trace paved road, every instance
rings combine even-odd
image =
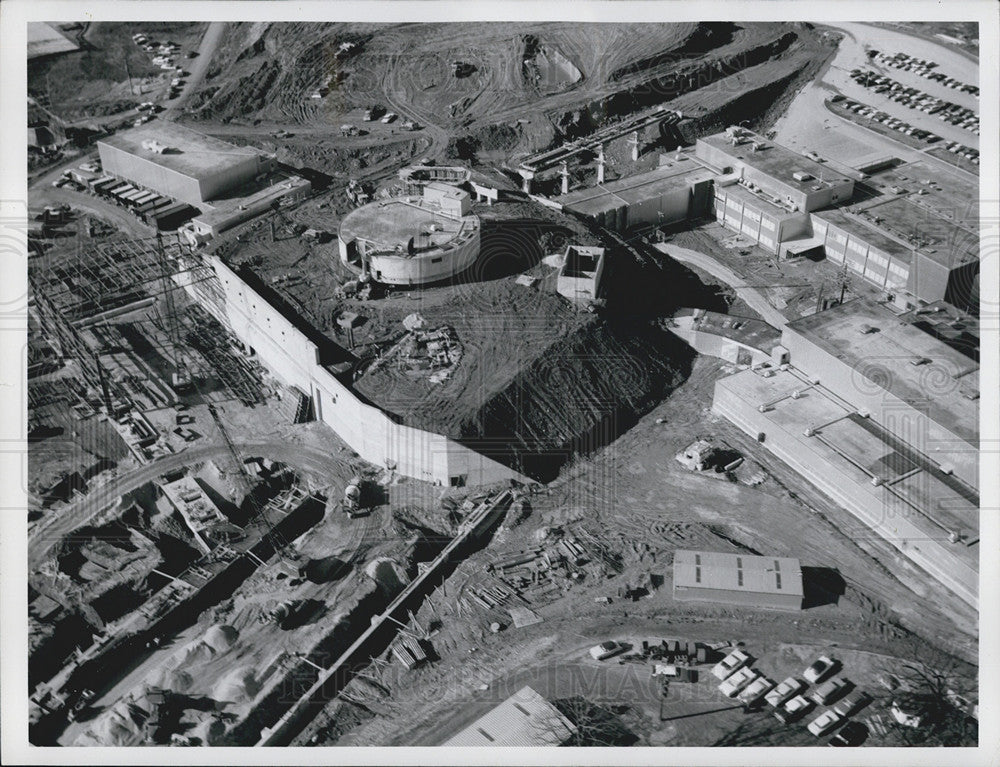
[[[774,327],[781,329],[788,321],[764,296],[760,291],[749,285],[733,271],[712,257],[702,253],[667,243],[661,243],[653,246],[677,261],[702,269],[733,288],[744,301]]]
[[[225,22],[211,22],[202,39],[197,50],[198,55],[187,68],[190,73],[178,97],[167,102],[167,109],[161,114],[160,119],[174,119],[181,112],[184,105],[190,96],[203,81],[207,72],[212,58],[216,50],[227,25]]]

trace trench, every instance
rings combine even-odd
[[[333,627],[330,633],[317,643],[304,661],[295,667],[256,704],[253,710],[215,745],[242,746],[257,744],[267,727],[277,727],[268,740],[267,745],[286,745],[318,716],[330,701],[334,700],[347,685],[377,657],[385,653],[400,632],[398,624],[386,619],[346,659],[343,654],[371,628],[374,619],[392,606],[397,597],[369,579],[369,588],[345,618]],[[473,530],[430,575],[393,608],[393,615],[404,616],[410,611],[417,612],[422,602],[446,580],[465,559],[486,547],[496,526],[504,516],[489,513],[479,531]],[[414,542],[407,561],[409,572],[425,557],[439,557],[453,540],[425,529]],[[319,679],[319,672],[311,662],[329,668],[337,661],[344,662],[308,700],[302,701]],[[303,706],[285,721],[279,720],[298,701]],[[508,504],[497,507],[504,512]]]
[[[324,501],[317,496],[309,496],[248,548],[250,555],[240,556],[230,561],[192,595],[174,603],[145,629],[112,638],[98,654],[84,662],[71,672],[63,688],[70,705],[86,689],[92,690],[98,698],[112,688],[117,682],[136,669],[157,647],[196,622],[200,614],[231,596],[257,569],[261,561],[265,562],[274,555],[276,541],[294,540],[320,521],[325,513]],[[48,713],[31,726],[29,740],[35,745],[52,745],[66,725],[66,709]]]

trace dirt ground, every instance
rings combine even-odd
[[[292,224],[332,233],[349,207],[343,189],[347,178],[385,183],[399,166],[420,158],[459,157],[478,172],[510,181],[502,168],[524,155],[653,103],[681,105],[703,131],[746,119],[768,125],[831,54],[830,39],[806,25],[756,24],[436,26],[286,24],[226,24],[202,81],[186,97],[183,120],[210,134],[276,152],[280,160],[326,172],[334,184],[296,209],[240,228],[227,257],[248,262],[320,329],[353,348],[364,364],[357,388],[412,422],[464,438],[498,433],[520,448],[560,454],[555,481],[529,496],[525,519],[507,518],[487,548],[465,559],[414,615],[434,648],[431,662],[409,672],[388,657],[372,663],[296,740],[322,745],[434,745],[526,683],[556,700],[586,694],[620,712],[637,745],[802,745],[816,743],[801,725],[786,729],[765,714],[745,715],[707,681],[672,691],[663,707],[644,665],[589,662],[586,648],[611,636],[634,644],[652,636],[745,642],[767,675],[779,682],[821,651],[835,652],[854,681],[872,691],[871,677],[906,654],[927,655],[946,647],[970,680],[977,651],[977,616],[880,540],[856,535],[855,520],[709,409],[715,380],[733,370],[650,335],[651,319],[688,301],[753,316],[745,302],[703,274],[624,272],[613,299],[628,321],[577,312],[552,293],[553,269],[541,260],[552,242],[593,236],[571,221],[525,201],[476,208],[484,220],[484,257],[467,280],[364,302],[336,298],[337,286],[352,276],[338,262],[336,242],[303,244]],[[416,532],[449,533],[448,505],[439,489],[404,481],[388,488],[388,506],[360,521],[332,512],[294,547],[320,574],[292,587],[280,557],[260,568],[240,590],[118,682],[97,704],[109,709],[173,663],[174,654],[223,622],[239,632],[230,649],[191,656],[189,694],[213,701],[236,721],[251,714],[252,688],[278,684],[278,653],[334,653],[354,609],[378,589],[363,567],[383,555],[411,568]],[[805,567],[808,607],[799,614],[673,601],[671,561],[680,547],[793,556]],[[243,456],[268,456],[294,466],[310,489],[339,494],[361,464],[326,425],[291,425],[295,403],[276,385],[262,407],[220,398],[223,419]],[[673,243],[718,257],[791,318],[814,312],[818,298],[839,294],[834,266],[807,261],[779,262],[754,248],[742,256],[730,232],[708,224],[672,236]],[[590,563],[523,598],[541,622],[517,629],[508,610],[477,604],[474,594],[499,582],[486,566],[535,546],[545,532],[587,542]],[[454,330],[464,357],[449,379],[437,384],[377,363],[403,335],[402,319],[413,313]],[[108,522],[108,499],[149,481],[158,467],[136,467],[126,459],[102,476],[104,491],[70,503],[32,528],[39,560],[81,520]],[[152,411],[149,419],[176,451],[169,465],[228,457],[205,402],[190,403],[190,441],[176,433],[173,408]],[[127,112],[127,87],[105,59],[138,28],[93,25],[89,35],[104,47],[85,53],[86,94],[103,89],[97,112]],[[683,447],[704,436],[723,441],[748,459],[737,481],[688,472],[673,457]],[[608,148],[614,176],[652,165],[663,141],[646,135],[643,158],[632,164],[621,141]],[[56,90],[36,71],[32,82],[76,119],[81,81],[68,76]],[[302,622],[288,629],[258,619],[280,600],[305,603]],[[196,46],[205,26],[150,28],[141,30]],[[400,114],[392,125],[363,121],[362,110],[377,103]],[[351,341],[335,327],[344,310],[363,315]],[[714,69],[726,76],[691,90],[683,82]],[[798,120],[809,116],[813,88],[793,100]],[[696,297],[667,282],[694,288],[680,278],[704,278]],[[62,742],[74,742],[96,719],[67,730]],[[339,123],[358,127],[361,136],[330,136]],[[513,282],[522,271],[541,278],[534,289]],[[54,450],[43,472],[62,470],[63,455]],[[854,277],[847,297],[875,291]],[[50,188],[32,204],[73,193]],[[73,64],[63,57],[48,80]],[[638,602],[624,595],[639,586]]]
[[[80,33],[81,51],[34,61],[29,64],[28,92],[67,123],[103,121],[113,122],[116,117],[129,112],[140,102],[161,95],[173,74],[167,74],[151,61],[152,53],[148,53],[133,42],[131,35],[141,32],[160,42],[169,41],[179,44],[183,52],[196,47],[207,25],[201,23],[181,22],[105,23],[88,23]]]
[[[977,618],[915,573],[903,583],[882,563],[892,561],[893,573],[910,570],[878,542],[851,540],[837,529],[852,522],[789,471],[783,471],[730,426],[708,413],[713,383],[727,368],[720,361],[700,357],[689,379],[666,401],[598,455],[567,470],[543,495],[531,497],[531,516],[519,526],[499,531],[489,550],[464,562],[416,615],[422,625],[434,627],[430,641],[441,660],[410,673],[395,665],[369,668],[391,691],[390,697],[365,707],[375,716],[334,741],[340,745],[438,744],[527,682],[558,697],[611,686],[604,702],[638,706],[640,743],[680,745],[742,743],[794,745],[816,742],[801,726],[787,731],[765,715],[745,716],[706,684],[689,694],[681,689],[664,714],[681,718],[660,728],[658,701],[645,668],[607,664],[611,678],[588,679],[585,649],[606,638],[626,638],[645,631],[664,638],[677,636],[705,641],[742,640],[762,659],[758,666],[777,682],[797,670],[807,656],[831,649],[846,660],[874,653],[889,657],[885,664],[896,667],[903,646],[912,654],[943,647],[974,662]],[[834,570],[844,581],[839,593],[818,589],[811,598],[816,604],[797,614],[672,600],[670,559],[676,547],[797,556],[807,571]],[[516,629],[504,610],[462,609],[455,601],[470,588],[493,582],[482,572],[486,563],[529,547],[541,526],[591,532],[624,562],[622,573],[584,578],[531,607],[544,622]],[[673,455],[696,437],[713,436],[739,448],[762,469],[766,479],[755,487],[691,473],[676,463]],[[851,660],[846,672],[855,682],[871,690],[874,665]],[[619,591],[625,584],[659,583],[638,603],[621,600]],[[301,737],[301,742],[330,737],[323,715]],[[489,632],[491,620],[507,626],[499,635]],[[789,651],[789,643],[806,649]]]

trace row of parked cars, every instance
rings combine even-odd
[[[804,681],[792,676],[777,684],[752,668],[753,658],[743,649],[735,649],[712,668],[712,675],[721,681],[717,689],[728,697],[737,699],[747,707],[754,707],[764,704],[771,706],[775,717],[786,725],[800,720],[816,706],[832,706],[809,722],[807,730],[819,738],[840,727],[853,715],[869,705],[873,699],[868,693],[855,687],[845,676],[835,675],[842,667],[841,662],[824,655],[808,666],[802,674]],[[861,724],[847,730],[833,739],[829,745],[842,746],[858,745],[868,732]],[[810,684],[815,686],[809,693],[805,692]]]
[[[944,121],[979,135],[979,117],[976,111],[928,94],[915,87],[907,86],[871,70],[856,68],[851,71],[850,76],[857,83],[875,92],[885,96],[912,109],[934,115]]]
[[[892,54],[872,50],[867,53],[871,59],[890,67],[906,71],[911,71],[926,79],[939,82],[946,87],[968,93],[979,98],[980,92],[979,86],[963,83],[936,70],[938,66],[936,62],[911,56],[903,52]]]
[[[162,43],[149,39],[144,33],[136,33],[132,38],[135,44],[147,52],[153,54],[151,61],[163,70],[175,73],[168,94],[168,98],[177,98],[184,83],[183,78],[190,74],[174,61],[181,50],[177,43],[169,42]],[[191,57],[196,54],[192,52],[187,55]]]
[[[842,102],[843,108],[860,116],[868,118],[883,124],[887,127],[931,144],[942,141],[941,137],[928,131],[917,128],[886,113],[869,106],[838,95],[831,98],[832,102]],[[947,151],[969,160],[972,165],[979,165],[979,150],[951,140],[942,145]]]

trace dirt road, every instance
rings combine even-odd
[[[198,54],[189,68],[190,74],[178,97],[168,103],[167,109],[163,112],[160,119],[174,119],[182,110],[189,97],[201,84],[204,79],[216,49],[227,26],[226,22],[210,22],[197,50]]]
[[[135,490],[165,473],[201,462],[227,457],[229,453],[225,444],[209,444],[170,455],[136,469],[94,489],[78,503],[63,510],[47,524],[37,526],[31,533],[29,543],[29,571],[35,571],[56,544],[74,530],[87,524],[123,494]],[[264,457],[287,464],[295,469],[333,474],[343,463],[331,452],[286,442],[236,442],[236,447],[243,455]]]

